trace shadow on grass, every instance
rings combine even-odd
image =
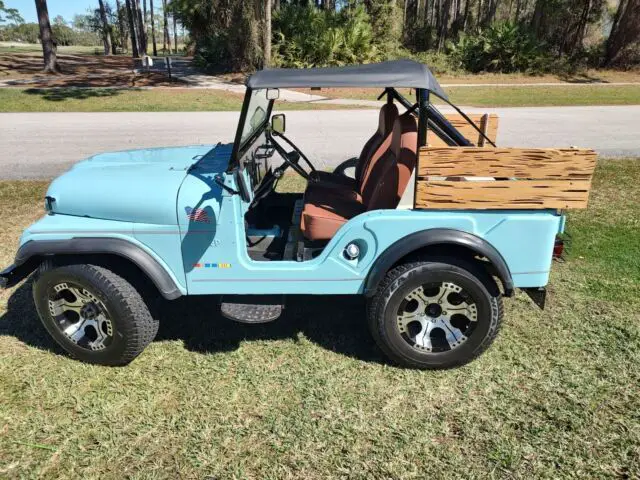
[[[605,80],[600,77],[596,76],[586,73],[578,73],[576,74],[563,74],[559,75],[559,78],[568,83],[580,84],[603,83],[610,83],[609,81]]]
[[[216,296],[194,296],[181,298],[171,302],[162,300],[157,307],[160,329],[155,341],[180,340],[188,350],[199,353],[227,352],[237,349],[242,342],[288,339],[298,340],[300,334],[310,341],[331,351],[368,362],[385,363],[385,359],[376,347],[368,331],[365,315],[365,302],[362,297],[350,296],[292,296],[288,298],[285,310],[278,320],[267,324],[249,325],[234,322],[221,316]],[[0,335],[12,336],[28,345],[57,354],[65,355],[63,351],[46,332],[38,317],[31,294],[31,282],[27,281],[15,290],[9,299],[7,311],[0,319]]]
[[[69,87],[67,88],[34,88],[26,89],[25,92],[30,95],[37,95],[45,100],[57,102],[74,99],[79,100],[84,100],[94,98],[112,97],[120,94],[123,89],[111,88],[85,88]]]

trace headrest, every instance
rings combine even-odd
[[[378,131],[384,138],[391,133],[395,121],[398,117],[398,110],[394,103],[387,103],[380,109]]]
[[[392,138],[391,151],[395,154],[396,159],[400,157],[400,153],[403,148],[407,148],[414,152],[417,152],[417,122],[412,113],[407,112],[399,116],[398,116],[394,123]]]

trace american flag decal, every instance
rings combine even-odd
[[[210,220],[206,211],[206,210],[198,208],[185,207],[185,211],[188,219],[190,222],[203,223],[210,223]]]

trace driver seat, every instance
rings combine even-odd
[[[306,196],[301,221],[301,230],[305,238],[311,241],[331,239],[340,227],[350,219],[366,211],[382,209],[395,209],[403,195],[417,162],[417,123],[412,113],[408,112],[396,118],[391,138],[391,145],[376,163],[363,185],[362,196],[357,198],[339,195],[327,195],[322,198],[318,195]]]
[[[317,171],[317,182],[310,184],[310,189],[321,189],[334,188],[341,190],[360,192],[362,185],[370,171],[372,165],[386,148],[381,148],[385,142],[390,137],[393,127],[395,121],[399,115],[398,110],[391,98],[387,103],[382,106],[379,113],[379,121],[377,130],[365,144],[358,158],[355,167],[355,174],[354,179],[339,173],[322,171]]]

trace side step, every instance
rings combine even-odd
[[[271,322],[279,318],[284,308],[283,297],[251,295],[245,296],[230,296],[227,300],[223,299],[221,306],[221,312],[223,316],[234,321],[242,323],[255,324]]]

